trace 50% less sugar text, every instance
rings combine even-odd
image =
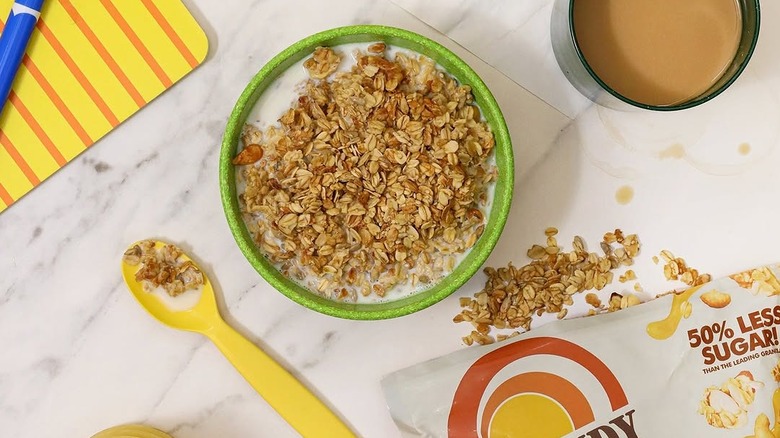
[[[701,353],[704,359],[704,365],[711,365],[717,362],[726,362],[740,357],[749,353],[779,344],[777,330],[771,317],[768,324],[764,324],[761,312],[757,311],[750,314],[745,317],[741,316],[737,318],[741,336],[736,336],[734,329],[727,327],[726,320],[697,328],[692,329],[687,332],[690,348],[701,348]]]

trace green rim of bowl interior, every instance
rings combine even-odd
[[[238,100],[227,123],[220,154],[219,173],[221,197],[229,226],[239,247],[252,266],[275,288],[292,300],[304,306],[322,313],[347,319],[370,320],[393,318],[419,311],[447,297],[473,276],[492,251],[506,222],[511,203],[514,175],[514,165],[510,136],[500,109],[494,97],[480,78],[466,63],[440,44],[410,31],[379,25],[357,25],[328,30],[308,37],[285,49],[264,66],[250,82]],[[470,85],[476,101],[489,124],[496,142],[495,157],[499,172],[493,203],[484,232],[469,254],[446,278],[427,290],[396,301],[371,304],[346,303],[334,301],[313,293],[281,274],[259,250],[254,243],[242,218],[236,191],[235,167],[231,162],[237,151],[241,129],[255,104],[265,89],[285,70],[313,52],[316,47],[377,41],[411,50],[431,58],[445,69],[461,83]]]
[[[726,82],[713,84],[714,91],[707,90],[700,96],[676,105],[663,106],[649,105],[628,98],[614,90],[601,79],[590,66],[584,56],[579,46],[574,25],[574,4],[576,0],[569,2],[568,23],[573,45],[580,61],[592,78],[605,90],[616,98],[628,104],[639,108],[657,111],[673,111],[682,110],[694,107],[713,99],[734,83],[744,70],[752,56],[757,44],[761,22],[760,5],[759,0],[755,0],[754,12],[756,16],[756,24],[746,52],[740,53],[741,48],[738,49],[732,64],[739,63],[738,67]],[[745,13],[742,9],[743,28],[739,46],[744,44],[745,26]],[[740,0],[740,8],[743,4]]]

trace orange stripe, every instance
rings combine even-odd
[[[60,167],[64,166],[67,162],[61,153],[38,123],[18,96],[12,89],[9,94],[9,100],[45,147],[52,157]]]
[[[107,11],[118,25],[160,81],[167,89],[173,84],[171,80],[157,62],[137,35],[115,7],[110,0],[100,0]]]
[[[9,139],[1,129],[0,131],[0,142],[11,157],[26,177],[33,186],[39,185],[40,181],[28,164],[20,154]]]
[[[139,108],[146,104],[146,102],[135,87],[100,41],[69,0],[59,0],[62,6],[73,20],[87,39],[135,102]]]
[[[600,359],[584,348],[567,340],[551,337],[537,337],[514,342],[487,353],[471,365],[461,379],[453,399],[448,420],[449,436],[472,438],[478,438],[477,416],[482,398],[494,376],[511,363],[530,356],[543,355],[558,356],[572,361],[595,377],[606,394],[613,412],[629,404],[624,390],[614,374]]]
[[[29,56],[25,54],[23,60],[23,64],[36,80],[42,89],[65,119],[87,148],[94,143],[89,135],[63,101],[51,84],[47,80]]]
[[[45,78],[29,56],[26,53],[23,57],[22,63],[36,80],[44,91],[78,136],[87,147],[94,143],[93,141],[67,107],[51,85]],[[5,24],[1,17],[0,20],[0,33]],[[55,159],[59,164],[60,162],[56,156]],[[66,163],[64,161],[59,165],[62,166]]]
[[[37,26],[46,39],[80,84],[110,124],[115,128],[120,122],[80,69],[69,55],[66,50],[45,23],[42,16],[38,21]]]
[[[197,60],[184,43],[179,36],[166,19],[157,8],[151,0],[143,0],[141,1],[165,33],[192,68],[195,68],[198,64]]]
[[[1,183],[0,184],[0,201],[2,201],[6,206],[7,207],[11,205],[14,201],[14,200]]]

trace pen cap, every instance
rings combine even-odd
[[[43,0],[16,0],[15,3],[35,10],[40,11],[42,7],[43,3]]]

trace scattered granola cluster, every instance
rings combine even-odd
[[[574,239],[572,252],[563,253],[556,240],[557,229],[548,227],[545,231],[547,246],[533,245],[526,254],[533,260],[527,265],[517,268],[510,263],[507,267],[498,269],[487,267],[484,271],[488,278],[484,289],[476,294],[473,299],[466,297],[460,299],[460,304],[464,309],[454,318],[454,322],[471,322],[475,329],[462,340],[468,345],[477,344],[485,345],[519,335],[517,330],[509,335],[499,334],[494,338],[489,334],[492,328],[530,330],[533,315],[540,316],[544,313],[557,313],[558,319],[562,319],[569,313],[565,307],[573,304],[572,295],[588,290],[601,290],[613,281],[613,271],[621,266],[631,266],[640,249],[640,243],[636,234],[625,235],[620,229],[605,234],[600,245],[604,255],[586,252],[584,241],[578,235]],[[688,266],[684,260],[665,250],[660,255],[665,262],[664,271],[667,280],[679,280],[689,286],[697,286],[711,281],[711,276]],[[606,312],[613,312],[643,303],[637,295],[630,293],[612,293],[605,304],[596,293],[590,292],[585,295],[585,302],[592,307],[588,312],[588,316]],[[617,278],[620,283],[634,281],[633,289],[637,292],[642,291],[635,272],[630,268]],[[730,303],[730,297],[708,296],[702,300],[712,307],[722,307]],[[753,276],[762,280],[769,277],[760,272],[752,276],[751,272],[735,280],[741,284],[754,281]],[[686,317],[690,315],[691,305],[687,302]],[[652,259],[657,265],[660,259],[655,255]],[[658,296],[676,292],[673,290]],[[616,242],[619,246],[612,248]]]
[[[780,294],[780,283],[767,267],[763,267],[746,271],[729,276],[742,287],[749,290],[755,295],[759,295],[772,296]]]
[[[433,60],[397,52],[393,60],[385,58],[385,44],[372,44],[366,53],[356,53],[356,64],[350,71],[335,73],[342,58],[331,48],[318,48],[304,64],[312,79],[306,82],[296,103],[279,120],[281,126],[271,126],[263,133],[252,127],[245,128],[243,139],[245,146],[233,163],[246,166],[240,173],[246,188],[239,196],[251,232],[260,250],[288,276],[299,280],[331,299],[354,301],[360,296],[383,297],[394,286],[408,282],[414,287],[434,283],[455,267],[456,256],[472,247],[484,230],[487,187],[497,179],[497,168],[488,162],[494,146],[494,138],[473,100],[470,87],[458,84],[451,76],[436,69]]]
[[[547,246],[533,245],[527,252],[532,261],[521,267],[510,265],[497,269],[487,267],[484,271],[488,278],[484,289],[471,298],[461,298],[460,305],[465,308],[454,318],[454,322],[471,322],[476,329],[462,340],[467,344],[489,344],[495,340],[489,334],[492,326],[498,329],[530,329],[533,315],[539,316],[545,313],[556,313],[559,320],[566,316],[567,310],[564,306],[573,304],[573,295],[588,290],[601,290],[613,281],[613,270],[621,266],[630,266],[641,248],[638,238],[635,234],[626,235],[619,229],[606,234],[600,245],[604,255],[587,251],[584,240],[579,236],[574,236],[572,252],[563,252],[555,239],[558,229],[548,228],[545,232],[547,239]],[[506,338],[500,335],[499,341]],[[630,299],[626,298],[627,307]]]
[[[123,256],[123,261],[131,266],[141,265],[135,275],[135,280],[141,282],[147,291],[151,291],[155,288],[162,286],[170,296],[175,297],[188,290],[196,289],[204,283],[204,276],[197,266],[189,260],[181,261],[182,251],[174,245],[166,244],[160,248],[156,248],[156,242],[152,240],[145,240],[135,245],[126,251]]]
[[[669,250],[663,250],[660,254],[661,258],[664,262],[664,274],[667,280],[679,280],[689,286],[697,286],[711,281],[711,274],[699,274],[699,271],[688,266],[683,258],[675,257]],[[658,264],[658,257],[654,256],[653,261]]]

